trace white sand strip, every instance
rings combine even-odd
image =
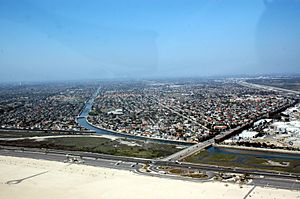
[[[252,186],[244,186],[241,189],[238,185],[230,184],[225,187],[225,183],[215,182],[203,182],[199,183],[144,176],[127,171],[103,168],[81,165],[70,165],[63,163],[51,161],[12,157],[0,156],[0,198],[7,199],[17,198],[24,199],[53,199],[57,199],[61,198],[66,199],[83,198],[120,199],[118,198],[139,199],[157,198],[161,199],[166,198],[178,199],[209,198],[232,199],[236,198],[241,199],[251,190]],[[256,187],[247,198],[300,198],[300,192],[277,189]],[[18,184],[6,184],[9,182],[18,182]],[[19,179],[21,181],[11,181]]]

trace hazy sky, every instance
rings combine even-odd
[[[300,73],[300,0],[251,0],[247,1],[211,0],[78,0],[0,0],[0,57],[1,81],[24,81],[92,79],[125,77],[186,76],[224,75],[270,73]]]

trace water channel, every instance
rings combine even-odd
[[[113,131],[102,129],[88,122],[87,118],[92,108],[93,103],[100,91],[99,88],[93,95],[86,103],[82,111],[76,119],[78,124],[87,129],[95,132],[102,135],[110,135],[122,138],[134,139],[138,140],[156,142],[156,143],[171,144],[190,146],[194,144],[191,143],[180,141],[162,139],[158,139],[149,137],[133,135],[132,134],[120,133]],[[274,153],[268,152],[238,149],[233,149],[218,147],[210,147],[206,150],[210,155],[215,154],[235,155],[237,158],[234,160],[238,163],[243,163],[246,159],[253,158],[257,158],[280,160],[284,161],[291,160],[300,161],[300,155],[296,154],[280,153]]]

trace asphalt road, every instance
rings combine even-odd
[[[214,166],[185,163],[169,162],[156,160],[152,160],[152,165],[156,166],[169,166],[186,168],[191,169],[198,169],[204,171],[216,172],[243,173],[252,173],[251,176],[253,179],[249,184],[257,186],[268,187],[280,188],[292,190],[300,190],[300,183],[297,177],[283,174],[274,173],[259,171],[252,171],[240,169],[228,169],[220,167]],[[87,156],[81,154],[75,157],[81,157],[84,162],[83,164],[93,166],[109,168],[114,169],[118,169],[130,171],[144,175],[147,175],[180,180],[195,181],[199,182],[204,180],[198,179],[194,179],[183,177],[178,176],[173,176],[166,174],[151,172],[149,173],[145,172],[141,172],[140,169],[144,161],[150,161],[145,159],[129,158],[114,156],[115,160],[107,159],[106,155],[104,159],[96,156],[96,158],[92,156],[93,154],[87,153]],[[47,153],[40,151],[34,151],[15,149],[6,149],[0,148],[0,155],[7,156],[22,157],[36,159],[48,160],[52,161],[65,162],[67,158],[66,154],[70,154],[68,152],[64,153]]]
[[[300,182],[297,180],[292,180],[281,178],[277,178],[265,177],[263,178],[257,177],[253,179],[249,184],[264,187],[268,187],[285,189],[294,190],[300,190]]]
[[[214,144],[214,138],[211,139],[203,142],[200,142],[196,144],[186,148],[165,158],[162,160],[169,161],[174,161],[182,159],[203,149],[208,147]]]
[[[17,150],[7,150],[4,149],[0,150],[0,155],[6,156],[21,157],[34,159],[47,160],[52,161],[65,162],[67,159],[66,154],[56,154],[50,153],[36,152]],[[136,165],[135,166],[136,162],[128,162],[113,160],[101,159],[89,157],[82,157],[82,160],[84,160],[84,163],[79,163],[82,164],[93,166],[109,168],[115,169],[128,170],[133,171],[140,167],[138,166],[140,165]],[[76,157],[80,157],[78,156],[73,156]]]

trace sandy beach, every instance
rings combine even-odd
[[[163,198],[181,199],[206,198],[236,198],[240,199],[245,197],[250,198],[300,198],[300,192],[279,189],[256,187],[245,185],[241,188],[235,184],[227,184],[219,182],[192,182],[145,176],[131,172],[83,165],[78,165],[51,161],[12,157],[0,156],[0,198],[7,199],[17,198],[28,199],[50,199],[54,198],[57,199],[62,198],[66,199],[83,198],[107,198],[111,199],[122,198],[134,199]],[[251,189],[253,189],[249,195],[248,194]]]

